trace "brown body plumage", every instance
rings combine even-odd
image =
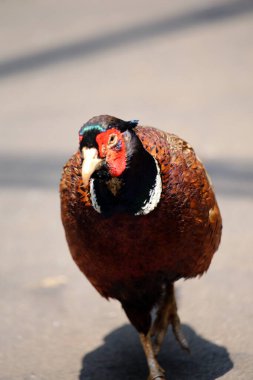
[[[137,126],[134,130],[146,150],[157,160],[160,170],[162,182],[162,192],[160,200],[154,210],[146,215],[130,215],[126,213],[119,213],[106,217],[97,212],[91,205],[89,186],[84,187],[81,173],[82,157],[79,151],[72,156],[64,168],[60,187],[62,218],[70,251],[75,262],[102,296],[115,298],[120,301],[130,320],[140,333],[147,335],[151,328],[150,310],[161,301],[164,288],[180,278],[190,278],[202,274],[208,269],[214,253],[219,246],[221,235],[221,217],[212,186],[203,166],[190,145],[175,135],[158,130],[154,128]],[[117,190],[117,180],[109,185],[113,187],[114,182]]]

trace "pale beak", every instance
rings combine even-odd
[[[90,178],[94,171],[98,169],[100,166],[103,160],[99,158],[98,157],[98,153],[97,149],[93,148],[85,148],[85,146],[82,150],[83,157],[82,172],[82,178],[84,186],[87,187],[89,183]]]

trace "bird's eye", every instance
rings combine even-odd
[[[117,144],[118,138],[116,134],[111,134],[109,137],[108,142],[108,146],[111,147],[115,146]]]

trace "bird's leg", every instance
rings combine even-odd
[[[149,332],[147,335],[140,333],[140,340],[142,344],[146,357],[149,368],[150,373],[148,379],[149,380],[154,380],[156,379],[165,380],[164,374],[164,370],[161,368],[156,359],[155,356],[153,349],[151,340]]]
[[[158,306],[156,317],[152,326],[151,331],[151,336],[154,337],[154,345],[153,343],[154,351],[155,355],[158,355],[161,346],[163,341],[166,334],[169,323],[169,299],[166,287],[166,292],[162,297]]]
[[[177,308],[175,296],[174,291],[174,285],[169,283],[166,287],[165,293],[162,298],[159,305],[156,318],[151,329],[151,336],[154,336],[154,352],[156,356],[159,352],[168,327],[171,323],[173,332],[175,336],[181,347],[185,350],[189,352],[189,347],[186,339],[181,328],[180,320],[177,313]]]

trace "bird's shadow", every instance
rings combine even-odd
[[[131,325],[125,325],[109,333],[104,339],[104,344],[84,356],[82,362],[82,367],[80,371],[79,380],[146,380],[148,373],[146,361],[139,340],[138,335]],[[183,325],[183,330],[188,340],[191,350],[190,355],[182,351],[176,342],[170,330],[167,335],[158,359],[160,364],[166,370],[167,378],[181,380],[213,380],[220,377],[232,369],[233,363],[226,348],[215,344],[207,340],[196,334],[194,330],[188,325]]]

